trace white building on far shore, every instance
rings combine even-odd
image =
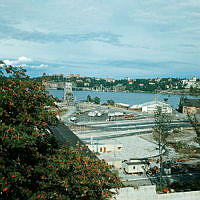
[[[191,77],[193,78],[189,79],[182,80],[182,82],[186,89],[189,89],[191,87],[195,88],[199,88],[199,82],[198,82],[196,77]]]

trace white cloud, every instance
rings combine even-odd
[[[18,58],[18,63],[24,63],[31,62],[33,60],[29,58],[24,56],[22,56]]]
[[[31,68],[34,69],[40,69],[47,68],[49,66],[46,64],[39,64],[41,65],[36,65],[26,66]]]
[[[31,64],[29,63],[33,61],[31,60],[33,59],[23,56],[19,57],[18,59],[14,60],[9,60],[7,59],[2,61],[6,64],[9,65],[21,66],[20,67],[32,69],[41,69],[48,68],[48,64],[42,64],[34,65],[32,62]]]
[[[4,60],[3,62],[8,65],[13,65],[22,64],[22,65],[29,62],[32,62],[32,59],[29,58],[24,56],[19,57],[17,60]]]
[[[34,65],[21,64],[23,65],[19,65],[24,68],[37,69],[42,69],[50,67],[46,64]]]
[[[13,65],[13,61],[9,60],[3,60],[3,62],[7,65]]]

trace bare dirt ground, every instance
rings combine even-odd
[[[180,159],[183,160],[187,161],[190,160],[199,160],[200,158],[200,144],[198,144],[195,140],[196,135],[194,130],[191,128],[179,128],[181,129],[176,129],[172,131],[170,135],[167,139],[168,143],[167,148],[168,154],[166,155],[166,159],[169,158],[176,160]],[[140,137],[150,142],[155,143],[152,134],[141,135]]]

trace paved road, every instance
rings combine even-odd
[[[95,135],[96,138],[99,139],[115,138],[128,136],[145,134],[152,133],[152,131],[154,124],[154,120],[150,118],[151,119],[132,120],[128,120],[100,122],[90,122],[84,123],[86,122],[78,123],[78,125],[86,126],[86,130],[82,131],[76,131],[76,134],[83,140],[88,140],[90,137]],[[187,121],[183,120],[173,120],[170,125],[172,129],[176,128],[187,127],[191,127],[191,126]]]

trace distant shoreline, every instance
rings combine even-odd
[[[87,91],[102,92],[117,92],[132,93],[144,93],[159,94],[164,94],[179,95],[186,95],[198,97],[199,96],[200,98],[200,94],[194,95],[196,94],[192,94],[188,91],[177,90],[176,92],[176,90],[170,91],[166,90],[156,91],[144,91],[140,90],[128,91],[107,91],[95,90],[81,89],[77,89],[73,91]]]
[[[144,93],[157,94],[161,94],[178,95],[187,95],[196,97],[200,97],[200,94],[192,94],[188,91],[190,90],[172,90],[174,91],[170,90],[171,91],[167,90],[151,91],[136,90],[132,91],[114,91],[112,90],[108,91],[96,90],[92,90],[91,88],[91,90],[87,88],[73,88],[73,91],[90,91],[99,92],[103,92],[107,93],[108,92],[112,92],[117,93],[115,92],[130,93]],[[62,88],[46,88],[46,90],[65,90]]]

